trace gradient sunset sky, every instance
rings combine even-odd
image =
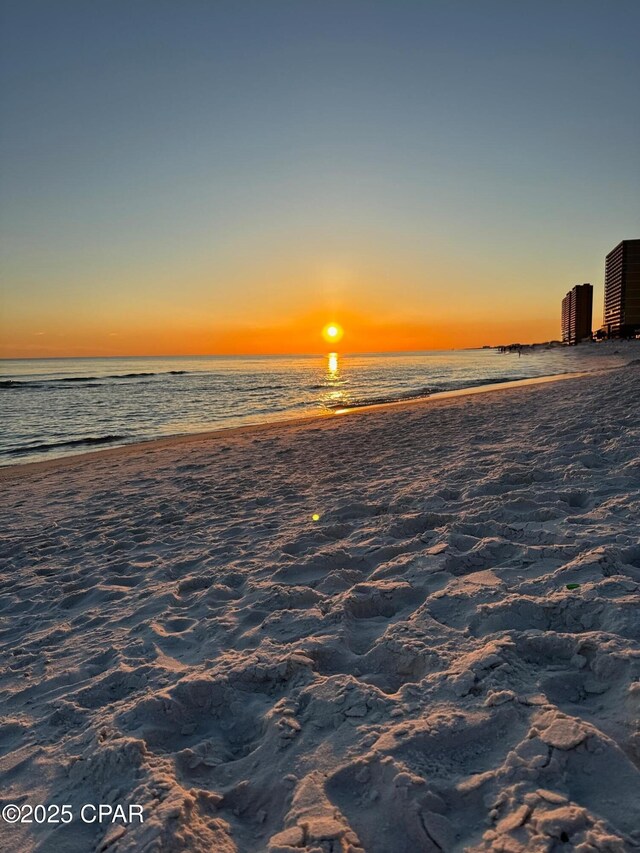
[[[0,356],[26,356],[318,352],[327,350],[319,329],[334,319],[344,326],[343,352],[425,349],[559,338],[560,299],[576,282],[594,284],[594,327],[601,323],[604,256],[620,239],[640,237],[640,3],[636,0],[288,0],[50,0],[2,2],[0,134],[1,210]]]

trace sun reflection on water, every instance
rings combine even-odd
[[[348,402],[348,393],[346,389],[347,382],[341,368],[342,364],[342,360],[337,352],[329,352],[326,357],[324,380],[323,384],[324,389],[322,396],[322,403],[326,409],[333,411]]]

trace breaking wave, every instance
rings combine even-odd
[[[120,442],[124,441],[129,437],[122,435],[108,435],[104,436],[88,436],[76,439],[72,439],[59,442],[42,443],[11,448],[0,451],[2,455],[28,454],[49,452],[59,450],[63,448],[70,448]]]
[[[14,389],[55,386],[73,383],[95,384],[107,380],[111,380],[152,377],[154,376],[183,375],[189,372],[185,370],[173,370],[162,372],[146,372],[108,375],[100,376],[77,376],[48,379],[28,380],[0,380],[0,389]]]

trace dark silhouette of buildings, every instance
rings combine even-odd
[[[604,327],[609,337],[631,337],[640,332],[640,239],[622,241],[606,256],[605,273]]]
[[[593,291],[592,285],[588,283],[576,286],[568,292],[562,301],[562,342],[569,344],[575,344],[586,338],[591,338],[592,332],[592,313]]]

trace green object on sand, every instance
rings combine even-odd
[[[566,588],[569,590],[579,589],[580,585],[579,583],[568,583],[570,584],[566,584]]]

